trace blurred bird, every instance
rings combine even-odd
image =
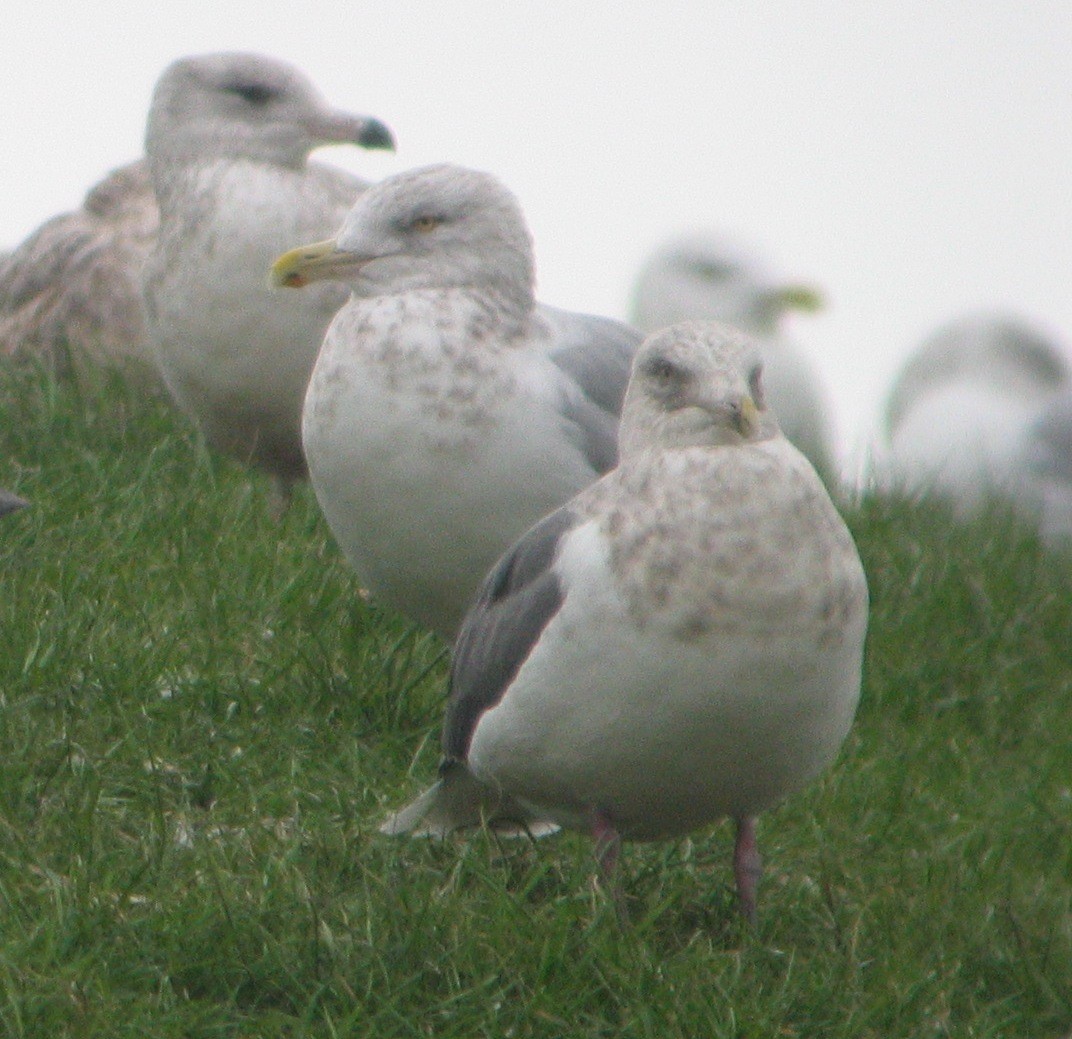
[[[303,73],[286,63],[254,54],[224,53],[181,59],[164,71],[155,88],[147,123],[146,153],[160,212],[160,234],[143,272],[149,331],[168,388],[214,446],[268,470],[286,487],[306,474],[300,441],[301,401],[324,331],[347,292],[331,285],[287,300],[268,299],[264,273],[274,256],[293,241],[335,230],[366,183],[344,171],[306,161],[312,149],[328,143],[352,143],[367,148],[393,148],[390,131],[379,121],[329,108]]]
[[[139,387],[164,388],[147,341],[140,284],[140,269],[154,241],[159,220],[145,162],[139,161],[112,171],[89,191],[80,209],[51,218],[0,262],[0,353],[17,359],[40,358],[57,373],[84,379],[92,368],[113,368]]]
[[[10,492],[0,488],[0,516],[16,511],[22,508],[27,507],[28,503],[24,500]]]
[[[557,310],[535,303],[533,245],[518,201],[491,174],[440,164],[388,177],[362,194],[334,240],[300,247],[279,258],[271,274],[276,286],[302,287],[319,278],[347,280],[357,290],[329,327],[306,396],[302,432],[313,486],[331,529],[370,593],[451,639],[484,575],[501,552],[535,521],[615,465],[617,419],[639,333],[611,320]]]
[[[462,627],[454,652],[439,782],[383,825],[389,834],[440,835],[479,823],[543,833],[560,826],[592,834],[604,870],[613,875],[620,839],[674,838],[727,815],[737,821],[735,869],[740,908],[754,921],[760,864],[755,831],[756,816],[813,779],[833,760],[851,724],[859,696],[868,599],[865,577],[854,543],[811,464],[784,438],[764,400],[759,349],[742,332],[714,323],[685,323],[649,336],[637,354],[621,420],[619,467],[533,527],[494,565]]]
[[[1068,366],[1062,348],[1015,316],[977,314],[950,321],[927,338],[898,375],[888,397],[885,420],[889,454],[880,476],[910,491],[934,491],[951,499],[963,510],[971,510],[992,495],[1003,495],[1022,506],[1026,514],[1037,514],[1040,489],[1032,473],[1032,465],[1052,470],[1048,433],[1060,430],[1059,418],[1044,422],[1045,411],[1070,389]]]
[[[759,341],[763,355],[768,399],[785,435],[811,460],[825,480],[834,477],[827,397],[814,367],[780,329],[785,314],[791,310],[814,311],[821,306],[821,295],[813,288],[795,284],[777,284],[758,255],[723,235],[697,233],[676,238],[663,245],[643,265],[634,287],[631,321],[645,333],[685,320],[714,319],[742,329]]]
[[[1058,395],[1028,425],[1023,435],[1018,460],[1028,487],[1028,505],[1038,519],[1041,535],[1047,543],[1068,548],[1072,540],[1072,388],[1067,388]]]

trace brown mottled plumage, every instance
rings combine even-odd
[[[80,209],[52,217],[0,262],[0,354],[18,359],[40,358],[61,374],[84,372],[86,365],[115,367],[140,384],[163,388],[147,340],[140,285],[140,268],[154,241],[158,225],[158,213],[144,160],[115,169],[89,190]]]

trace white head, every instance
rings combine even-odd
[[[494,291],[527,311],[533,306],[535,274],[532,241],[520,206],[514,195],[491,174],[447,164],[412,169],[383,180],[362,193],[334,240],[294,249],[278,259],[272,269],[272,282],[278,286],[301,287],[314,279],[352,280],[359,271],[364,289],[370,282],[381,292],[401,292],[415,289],[471,287]]]
[[[638,276],[634,291],[632,320],[637,327],[650,331],[685,320],[716,320],[737,326],[755,335],[768,336],[774,334],[783,315],[791,309],[814,310],[821,305],[820,294],[807,286],[778,283],[759,256],[750,249],[726,236],[710,234],[692,234],[674,239],[661,248],[646,262]]]
[[[766,406],[762,385],[762,363],[757,345],[741,331],[716,322],[684,322],[649,335],[636,354],[622,412],[619,439],[622,459],[642,450],[699,446],[716,447],[754,442],[781,435],[774,415]]]
[[[368,148],[394,148],[390,131],[378,120],[330,108],[305,74],[285,62],[256,54],[233,52],[182,58],[163,71],[154,91],[147,122],[146,151],[151,161],[162,159],[180,163],[212,158],[244,159],[301,169],[313,148],[332,143],[352,143]]]

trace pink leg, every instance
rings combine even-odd
[[[595,809],[592,814],[592,835],[596,843],[596,857],[605,880],[612,883],[615,879],[620,849],[621,839],[607,813],[600,809]]]
[[[758,851],[755,817],[743,817],[736,820],[737,831],[734,855],[734,870],[740,911],[750,925],[755,926],[757,922],[757,890],[762,871],[762,860]]]
[[[617,876],[617,867],[621,845],[621,837],[607,813],[600,809],[595,809],[592,814],[592,835],[596,843],[595,852],[603,879],[611,891],[619,921],[624,924],[628,920],[622,892]]]

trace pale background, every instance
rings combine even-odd
[[[623,317],[637,268],[648,251],[671,232],[698,227],[726,228],[766,249],[780,273],[821,285],[830,300],[822,315],[794,318],[793,333],[815,359],[831,392],[843,459],[855,468],[877,423],[880,401],[905,354],[938,323],[968,310],[1001,308],[1019,313],[1065,342],[1072,336],[1072,6],[1067,0],[951,0],[640,3],[521,0],[244,2],[149,3],[118,0],[6,0],[0,46],[0,246],[10,247],[53,213],[77,206],[86,188],[104,172],[139,155],[148,100],[157,75],[175,56],[220,49],[257,49],[304,67],[332,104],[379,116],[393,128],[400,146],[395,156],[335,148],[319,156],[371,177],[445,159],[495,172],[520,196],[536,241],[540,297],[560,306]]]

